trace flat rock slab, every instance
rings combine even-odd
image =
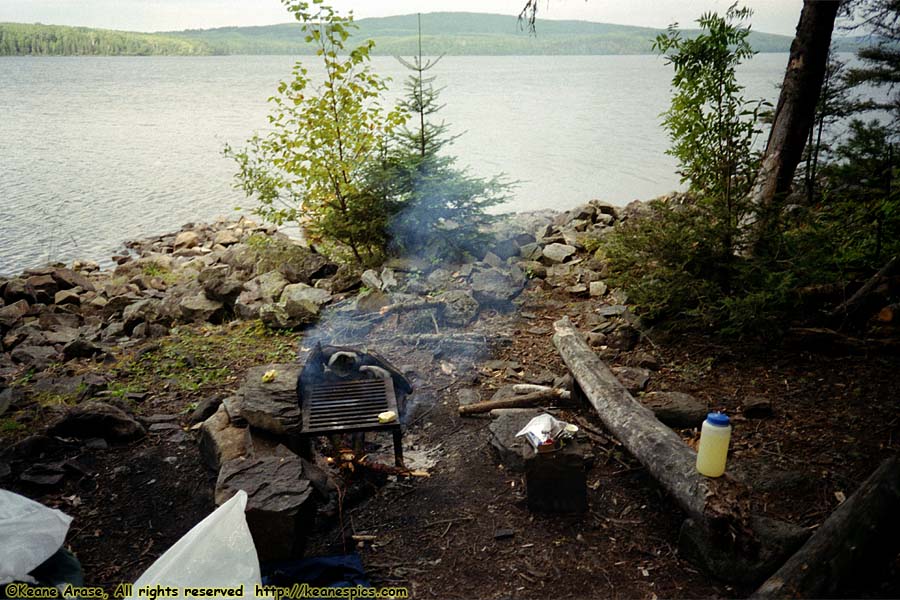
[[[50,428],[51,435],[63,437],[92,438],[103,438],[109,441],[130,441],[144,436],[146,432],[142,425],[122,410],[114,406],[98,401],[87,401],[73,408],[59,421]]]
[[[249,429],[232,426],[224,405],[220,404],[218,410],[201,424],[199,446],[202,461],[213,471],[218,471],[224,463],[246,455],[250,447]]]
[[[678,392],[651,392],[639,397],[640,402],[653,411],[657,418],[663,423],[673,428],[685,428],[700,427],[708,412],[706,404],[701,402],[689,394]]]
[[[240,400],[240,416],[253,426],[277,435],[284,435],[299,431],[301,424],[301,415],[296,392],[296,385],[301,367],[297,364],[272,364],[252,368],[247,371],[246,377],[238,392]],[[269,371],[275,371],[276,375],[271,381],[263,382],[263,375]]]
[[[647,369],[632,367],[613,367],[611,369],[621,384],[633,395],[635,395],[644,390],[649,382],[651,372]]]
[[[312,502],[307,503],[313,491],[310,481],[305,478],[302,460],[289,452],[284,452],[280,455],[249,458],[239,458],[226,462],[222,467],[217,480],[215,499],[217,505],[223,504],[239,490],[247,491],[248,499],[246,511],[247,521],[261,562],[296,557],[301,553],[307,531],[312,523]]]
[[[525,468],[525,453],[532,451],[526,439],[515,436],[532,418],[544,412],[539,409],[496,409],[491,412],[492,421],[489,427],[491,435],[491,445],[495,449],[500,463],[512,471],[523,472]]]

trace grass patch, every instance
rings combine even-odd
[[[114,395],[163,389],[200,394],[237,383],[237,374],[254,365],[278,362],[289,362],[295,359],[295,348],[300,334],[269,330],[259,321],[220,326],[203,325],[195,326],[183,326],[173,329],[169,336],[148,347],[149,349],[123,359],[116,368],[117,381],[109,386]]]

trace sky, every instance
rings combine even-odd
[[[290,22],[291,18],[279,0],[0,0],[0,22],[18,22],[81,26],[138,31],[160,31],[231,26],[263,25]],[[572,19],[663,28],[674,21],[685,27],[691,26],[700,14],[710,11],[724,12],[734,0],[539,0],[539,19]],[[356,18],[448,11],[463,12],[479,12],[517,15],[525,2],[520,0],[331,0],[330,4],[343,13],[352,10]],[[755,10],[752,25],[754,30],[793,36],[802,5],[802,0],[744,0],[742,4]]]

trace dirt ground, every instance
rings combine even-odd
[[[566,371],[551,341],[553,321],[567,314],[577,326],[589,323],[597,302],[537,288],[532,282],[513,313],[486,315],[474,327],[493,340],[506,339],[512,342],[490,344],[491,353],[474,361],[390,342],[380,330],[378,351],[414,371],[415,403],[408,420],[405,439],[408,449],[426,451],[438,460],[428,477],[392,481],[311,534],[307,555],[324,555],[354,550],[349,534],[372,534],[376,539],[359,549],[373,584],[407,586],[415,598],[657,598],[744,597],[754,590],[711,579],[679,556],[677,540],[683,515],[644,469],[615,443],[593,436],[594,465],[588,473],[589,512],[580,516],[533,515],[526,507],[523,476],[499,466],[489,443],[489,417],[458,417],[456,392],[465,387],[478,387],[484,400],[501,384],[526,382]],[[658,356],[662,366],[652,377],[648,389],[683,391],[736,417],[728,469],[752,484],[756,510],[814,530],[897,446],[900,408],[895,389],[900,358],[876,356],[830,357],[769,348],[717,344],[699,336],[663,338],[651,332],[639,347]],[[92,450],[58,440],[44,439],[44,458],[66,459],[71,476],[51,491],[16,483],[7,486],[75,517],[67,543],[81,560],[87,582],[108,586],[134,579],[174,542],[213,509],[214,475],[202,466],[192,432],[173,442],[170,430],[128,445]],[[863,587],[847,591],[847,596],[900,597],[900,563],[896,559]],[[140,407],[143,415],[181,413],[185,398],[168,394],[150,398]],[[750,395],[768,399],[775,415],[751,420],[738,415]],[[559,411],[562,418],[585,424],[603,434],[603,428],[589,407]],[[487,359],[513,360],[523,366],[518,372],[483,369]],[[681,431],[688,444],[697,437],[696,431]],[[629,356],[621,355],[612,362],[624,363]],[[378,441],[390,447],[389,435]]]

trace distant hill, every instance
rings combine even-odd
[[[245,54],[310,54],[314,51],[303,39],[299,26],[295,23],[253,27],[232,27],[164,32],[150,34],[45,25],[8,24],[0,24],[0,55],[44,55]],[[443,12],[423,14],[423,48],[426,54],[469,55],[573,55],[646,54],[652,52],[652,41],[662,30],[650,28],[579,21],[539,21],[536,36],[522,30],[516,17],[492,14]],[[416,14],[358,20],[359,29],[350,43],[372,38],[376,43],[373,53],[380,55],[411,55],[417,51],[417,19]],[[750,43],[758,52],[788,52],[792,38],[788,36],[751,32]],[[845,38],[838,43],[839,51],[853,51],[859,46],[859,38]],[[697,30],[685,30],[686,35],[697,35]]]
[[[214,52],[202,41],[164,35],[75,27],[36,24],[0,23],[0,56],[49,55],[53,56],[68,55],[125,55],[130,56],[153,55],[206,55]]]

